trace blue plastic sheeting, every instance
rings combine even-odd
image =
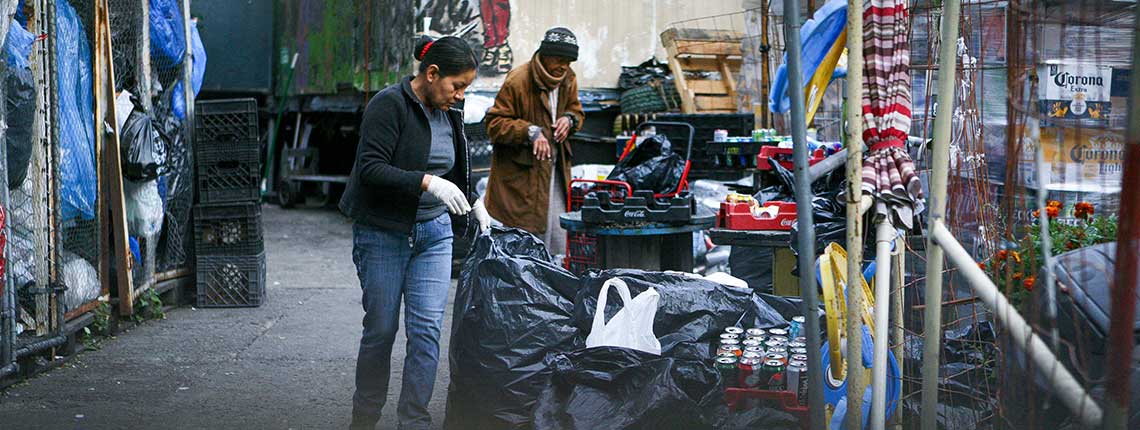
[[[823,6],[801,27],[800,36],[802,43],[801,65],[802,83],[806,87],[830,49],[846,26],[847,1],[843,0],[831,0]],[[770,95],[770,107],[773,112],[782,113],[787,112],[790,108],[790,99],[787,92],[789,83],[787,73],[787,54],[785,54],[783,62],[777,71]],[[840,65],[833,75],[833,79],[838,76],[845,76],[845,65]]]
[[[181,64],[186,48],[186,42],[180,6],[178,0],[149,0],[149,13],[151,52],[153,64],[161,69],[169,69]]]
[[[27,17],[24,12],[25,2],[27,0],[19,0],[14,18],[15,20],[25,27],[27,26]]]
[[[60,169],[62,216],[64,221],[80,218],[89,220],[94,219],[97,188],[97,178],[94,149],[95,145],[93,102],[92,68],[90,47],[83,26],[75,11],[67,1],[56,1],[56,36],[58,68],[60,149],[61,159]]]
[[[192,20],[190,23],[192,54],[192,72],[191,77],[195,98],[202,88],[207,59],[206,53],[197,28],[197,22]],[[183,84],[180,80],[175,85],[172,92],[172,110],[176,117],[181,120],[185,118],[186,111],[185,106],[185,98]]]
[[[15,69],[26,69],[30,67],[30,56],[34,42],[35,36],[26,30],[17,20],[10,27],[4,43],[3,49],[6,60],[10,68]]]

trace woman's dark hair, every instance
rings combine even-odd
[[[437,66],[442,76],[452,76],[475,69],[478,64],[473,51],[467,43],[458,37],[450,36],[435,40],[423,35],[415,45],[414,57],[421,62],[419,69],[420,74],[426,72],[429,66],[433,64]]]

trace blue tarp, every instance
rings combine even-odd
[[[823,6],[801,27],[800,36],[802,44],[801,69],[802,79],[801,83],[806,87],[830,49],[846,26],[847,1],[843,0],[831,0]],[[787,73],[787,53],[777,72],[770,95],[770,107],[773,112],[782,113],[787,112],[790,108],[790,99],[787,92],[789,83]],[[832,78],[846,75],[845,65],[839,64]]]
[[[34,42],[35,37],[22,26],[17,19],[10,27],[3,48],[5,57],[8,64],[9,68],[25,69],[30,67],[30,56]]]
[[[64,221],[80,218],[89,220],[94,219],[97,188],[97,178],[94,149],[95,145],[93,102],[92,68],[90,46],[86,37],[86,33],[76,12],[67,1],[56,1],[56,35],[58,70],[60,147],[61,161],[60,169],[62,216]]]
[[[178,0],[149,0],[149,15],[151,52],[153,64],[161,69],[169,69],[181,64],[186,48],[186,42],[183,25],[182,15]]]
[[[24,9],[26,0],[19,0],[14,18],[15,20],[25,27],[27,26],[27,17],[24,12]]]
[[[192,87],[196,98],[201,89],[203,82],[207,59],[206,53],[197,28],[197,22],[192,20],[190,23],[191,36],[192,72]],[[185,99],[183,85],[180,80],[174,87],[172,93],[172,102],[173,112],[176,117],[181,120],[185,119]]]

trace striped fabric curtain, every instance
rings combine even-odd
[[[905,147],[911,123],[911,80],[909,66],[909,14],[906,0],[864,0],[864,90],[862,104],[864,123],[863,139],[868,149],[864,160],[862,191],[875,197],[875,209],[878,214],[891,217],[894,226],[912,229],[916,215],[924,211],[924,201],[920,182],[913,163]]]

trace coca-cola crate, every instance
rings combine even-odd
[[[717,218],[717,227],[735,230],[790,230],[797,219],[797,207],[795,202],[769,201],[759,206],[766,208],[774,208],[765,211],[758,215],[753,214],[750,203],[732,202],[722,202]]]
[[[759,170],[773,170],[769,158],[775,159],[782,167],[790,170],[794,168],[793,154],[794,150],[791,148],[781,148],[773,146],[763,146],[756,158],[756,168]],[[813,165],[824,160],[826,156],[823,151],[816,151],[809,155],[809,165]]]
[[[195,249],[197,254],[206,255],[252,255],[260,253],[264,250],[263,230],[261,216],[261,207],[259,203],[238,204],[213,206],[198,206],[194,208],[194,227]]]
[[[197,306],[206,308],[257,307],[266,301],[266,262],[264,252],[254,255],[241,256],[231,255],[198,255],[196,267],[197,275]]]
[[[686,223],[692,220],[696,208],[692,195],[686,192],[670,198],[659,199],[655,197],[652,191],[644,190],[638,190],[629,197],[620,202],[613,201],[609,193],[604,191],[599,191],[585,197],[584,203],[581,211],[583,221],[587,223],[600,224],[655,223]]]

